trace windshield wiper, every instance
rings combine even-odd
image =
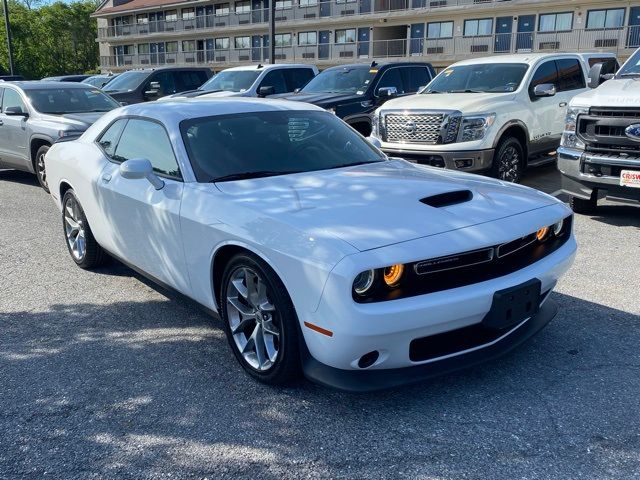
[[[426,91],[422,93],[435,94],[443,93],[443,92],[436,90],[426,90]]]
[[[212,179],[209,183],[214,183],[219,182],[240,180],[256,178],[260,178],[272,176],[284,175],[289,174],[300,173],[300,171],[269,171],[263,170],[265,171],[243,172],[226,175]]]
[[[449,93],[485,93],[482,91],[470,89],[465,89],[463,90],[451,90],[447,92]]]

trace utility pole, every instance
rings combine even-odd
[[[275,58],[275,16],[276,8],[275,10],[276,0],[269,0],[269,48],[270,54],[269,56],[271,65],[276,63]]]
[[[4,16],[5,21],[7,42],[8,54],[8,59],[9,65],[10,75],[14,75],[13,55],[12,46],[12,41],[11,34],[9,17],[7,0],[3,0]]]

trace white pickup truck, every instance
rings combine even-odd
[[[445,69],[418,94],[395,99],[388,101],[374,113],[372,136],[386,153],[420,163],[472,172],[486,172],[505,181],[517,182],[528,165],[553,161],[556,157],[547,155],[557,149],[563,129],[567,105],[573,96],[587,90],[586,78],[591,65],[600,62],[615,64],[615,55],[603,53],[579,54],[522,54],[472,59],[459,62]]]
[[[565,122],[565,128],[558,153],[558,167],[562,174],[562,189],[571,195],[571,206],[576,213],[592,213],[596,208],[598,199],[604,196],[640,201],[640,48],[627,61],[615,75],[603,75],[602,65],[595,64],[589,74],[589,86],[595,88],[573,98],[569,105]]]

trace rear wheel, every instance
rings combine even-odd
[[[500,141],[494,155],[491,171],[491,176],[504,181],[515,183],[519,182],[522,176],[525,162],[524,157],[523,148],[519,141],[514,137],[506,137]]]
[[[104,261],[106,256],[104,251],[94,238],[83,210],[73,190],[69,188],[63,198],[63,207],[62,216],[63,226],[67,247],[72,258],[77,265],[84,269],[90,269],[101,265]]]
[[[45,156],[48,151],[51,147],[48,145],[43,145],[37,150],[35,160],[35,169],[38,181],[43,189],[49,194],[49,189],[47,179],[45,164]]]
[[[583,199],[578,197],[572,196],[570,199],[570,206],[573,211],[578,214],[591,214],[595,212],[597,208],[597,195],[595,191],[594,191],[589,199]]]
[[[300,374],[301,366],[299,350],[298,319],[287,291],[275,272],[264,261],[249,253],[239,254],[232,258],[226,267],[222,279],[220,310],[229,343],[236,357],[247,373],[259,381],[270,384],[286,384],[296,379]]]

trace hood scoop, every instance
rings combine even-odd
[[[434,195],[420,199],[420,202],[435,208],[440,208],[470,201],[473,197],[471,190],[459,190],[457,191],[452,191]]]

